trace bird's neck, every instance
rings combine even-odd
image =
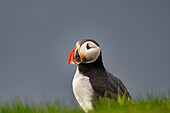
[[[86,76],[91,77],[93,77],[95,74],[95,77],[97,73],[97,75],[101,75],[99,74],[102,73],[106,71],[103,64],[102,59],[102,58],[101,54],[100,54],[96,61],[95,61],[91,63],[80,63],[78,66],[78,68],[80,72],[81,73]]]

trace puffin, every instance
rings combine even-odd
[[[113,96],[111,95],[117,95],[123,96],[121,95],[125,94],[126,98],[131,99],[131,98],[130,94],[125,86],[119,78],[106,70],[103,64],[102,57],[102,53],[99,45],[95,40],[89,39],[82,39],[76,43],[76,47],[72,50],[69,56],[68,63],[71,64],[76,64],[77,68],[72,82],[73,92],[77,101],[82,109],[86,112],[87,112],[94,109],[94,99],[98,99],[100,97],[104,97],[106,93],[108,98],[112,98]]]

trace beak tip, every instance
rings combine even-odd
[[[71,64],[78,64],[74,61],[72,60],[67,63]]]

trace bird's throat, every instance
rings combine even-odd
[[[80,63],[78,66],[78,68],[80,72],[81,73],[86,76],[90,77],[94,77],[91,75],[97,75],[97,73],[104,72],[105,72],[105,69],[102,61],[102,57],[101,54],[100,54],[96,61],[95,61],[91,63]]]

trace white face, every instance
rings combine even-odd
[[[80,54],[83,54],[85,58],[87,61],[88,62],[82,62],[85,63],[89,63],[93,62],[99,57],[100,53],[100,47],[98,46],[94,43],[90,41],[87,41],[81,45],[80,50]]]

